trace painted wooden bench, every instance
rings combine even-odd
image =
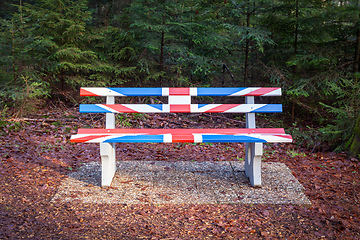
[[[285,134],[284,129],[278,128],[256,128],[255,119],[255,113],[282,112],[282,104],[255,104],[255,96],[281,96],[281,88],[256,88],[252,87],[244,88],[87,88],[85,87],[80,89],[80,96],[106,96],[106,104],[81,104],[79,108],[80,112],[85,113],[106,113],[106,129],[78,129],[78,134],[71,136],[71,142],[96,143],[100,143],[100,152],[102,164],[102,186],[110,186],[116,170],[115,142],[148,142],[168,143],[175,142],[192,142],[196,143],[205,142],[242,142],[246,143],[245,161],[245,174],[249,179],[252,186],[261,186],[261,159],[263,152],[263,143],[286,142],[292,142],[292,136]],[[246,128],[226,129],[115,129],[115,113],[246,113]],[[191,101],[192,96],[245,96],[245,104],[192,104]],[[168,104],[115,104],[115,97],[121,97],[123,96],[163,96],[168,97]]]

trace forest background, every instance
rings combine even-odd
[[[2,0],[0,5],[0,125],[6,126],[9,113],[28,114],[48,100],[60,100],[76,106],[79,101],[76,96],[80,86],[170,87],[223,87],[270,86],[282,87],[284,96],[282,100],[286,116],[283,120],[269,119],[273,124],[285,127],[293,136],[297,143],[314,151],[348,151],[350,157],[360,157],[360,1],[296,0],[224,0],[220,1],[134,0],[42,0],[38,1],[24,0]]]

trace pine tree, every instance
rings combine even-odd
[[[221,63],[219,60],[224,52],[222,47],[224,39],[223,34],[219,28],[220,25],[216,15],[218,11],[215,4],[206,5],[209,3],[196,4],[192,1],[149,1],[137,0],[132,2],[128,9],[131,23],[129,31],[134,35],[137,42],[131,46],[136,50],[139,57],[139,65],[140,71],[146,73],[146,80],[156,80],[158,85],[166,84],[171,85],[188,85],[192,83],[211,81],[211,76],[215,68],[221,71]]]
[[[229,43],[227,47],[228,51],[233,55],[237,52],[236,58],[233,57],[228,59],[229,64],[236,64],[240,66],[243,65],[243,70],[237,72],[237,75],[243,75],[243,80],[239,84],[244,86],[253,84],[255,83],[250,83],[252,75],[250,69],[254,67],[259,57],[259,53],[263,53],[264,46],[273,44],[273,41],[270,36],[271,32],[259,24],[259,18],[267,12],[272,7],[272,1],[268,1],[264,0],[260,1],[245,0],[239,1],[232,0],[227,3],[223,13],[224,23],[225,28],[229,31]]]
[[[32,108],[40,102],[37,99],[48,95],[48,84],[44,81],[42,79],[37,71],[37,67],[40,61],[45,59],[40,59],[38,55],[34,55],[31,50],[31,47],[35,39],[34,32],[34,27],[29,23],[30,19],[26,17],[26,15],[23,10],[23,6],[19,4],[18,9],[9,19],[1,19],[0,26],[0,99],[0,103],[11,103],[17,107],[20,107],[21,112],[27,108]]]
[[[119,77],[125,72],[121,71],[121,66],[117,66],[107,62],[106,59],[102,59],[94,46],[97,42],[105,40],[103,36],[93,34],[89,24],[91,19],[91,15],[87,5],[87,0],[80,0],[76,1],[70,0],[43,0],[37,6],[26,4],[26,9],[36,28],[37,37],[33,44],[34,50],[38,53],[47,55],[47,60],[42,67],[42,71],[49,79],[52,84],[60,83],[59,88],[64,91],[66,85],[75,88],[86,85],[108,86],[120,84],[127,80]]]
[[[266,48],[264,62],[273,72],[268,73],[272,76],[274,81],[283,86],[285,92],[292,103],[292,120],[295,121],[295,108],[299,114],[309,111],[316,115],[318,112],[318,101],[321,101],[329,90],[324,81],[319,80],[338,76],[329,71],[333,66],[333,52],[328,51],[335,39],[331,32],[334,22],[327,12],[332,6],[331,2],[323,1],[312,1],[284,0],[278,1],[272,6],[272,10],[263,16],[262,20],[262,24],[268,28],[272,33],[272,38],[276,44]],[[304,101],[309,96],[313,96],[312,101]]]

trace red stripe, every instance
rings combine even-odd
[[[85,142],[95,139],[103,137],[111,136],[109,135],[95,135],[91,136],[89,136],[73,139],[69,140],[72,142]]]
[[[80,88],[80,96],[100,96],[98,95],[93,93],[82,88]]]
[[[193,134],[173,134],[172,137],[172,142],[194,142],[194,138]]]
[[[178,113],[182,112],[183,113],[190,113],[190,105],[186,104],[188,105],[179,105],[175,104],[177,105],[170,105],[170,113],[174,113],[174,112]]]
[[[78,129],[78,134],[106,134],[110,135],[115,134],[150,134],[148,135],[165,134],[183,135],[192,134],[203,134],[207,133],[214,134],[270,134],[275,135],[280,134],[284,134],[285,132],[283,128],[264,128],[250,129],[244,128],[234,129],[230,128],[226,129],[180,129],[175,129]],[[281,136],[289,136],[287,135],[278,135]]]
[[[219,106],[218,106],[206,111],[206,112],[215,113],[219,113],[224,112],[235,107],[242,105],[243,104],[223,104]]]
[[[130,108],[124,106],[120,104],[104,104],[104,106],[108,107],[116,111],[124,113],[136,113],[138,112]]]
[[[190,88],[169,88],[169,95],[190,95]]]
[[[276,90],[280,88],[260,88],[260,89],[253,91],[250,93],[243,95],[246,96],[261,96]]]
[[[290,135],[273,135],[275,136],[284,138],[291,139],[292,141],[292,136]]]

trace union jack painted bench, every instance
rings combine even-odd
[[[281,96],[281,88],[257,88],[253,87],[243,88],[87,88],[85,87],[80,89],[80,96],[106,96],[106,104],[81,104],[79,108],[80,112],[87,113],[106,113],[106,129],[79,129],[77,134],[71,137],[71,142],[94,143],[100,143],[100,152],[102,163],[102,186],[110,186],[116,170],[115,147],[115,142],[157,142],[161,143],[182,142],[190,142],[194,143],[207,142],[242,142],[246,143],[245,163],[245,174],[249,179],[252,186],[261,186],[261,158],[263,151],[263,143],[286,142],[292,142],[292,136],[285,134],[284,129],[278,128],[256,128],[255,119],[255,113],[282,112],[282,104],[255,104],[255,96]],[[246,128],[232,129],[115,129],[115,113],[246,113]],[[245,96],[245,104],[191,104],[191,96]],[[163,96],[168,97],[168,104],[115,104],[115,97],[120,97],[122,96]]]

